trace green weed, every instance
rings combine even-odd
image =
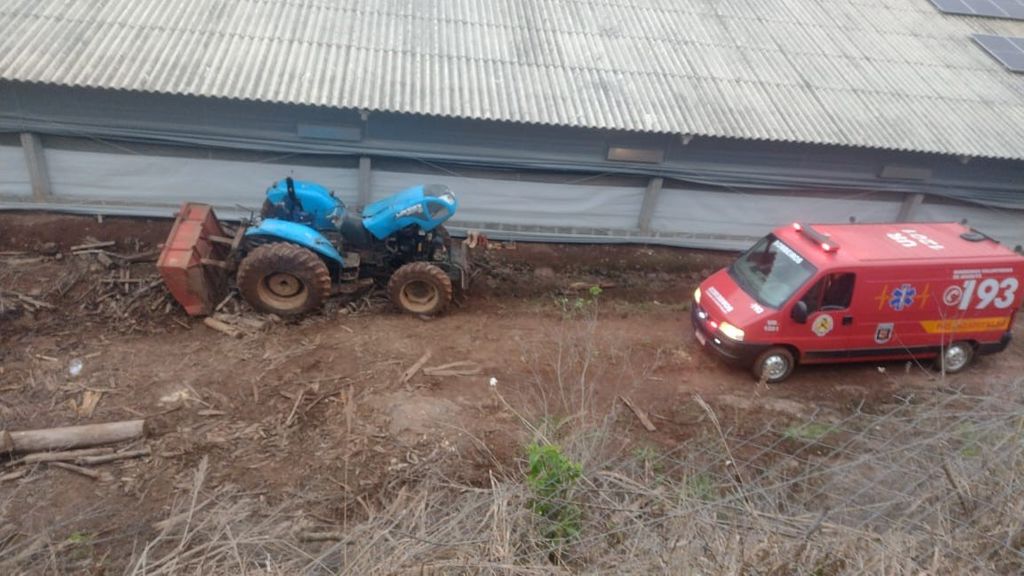
[[[534,442],[527,447],[529,468],[526,479],[527,484],[533,494],[530,508],[547,522],[544,532],[546,538],[556,544],[561,544],[576,538],[580,532],[582,524],[582,514],[578,506],[572,501],[573,491],[582,473],[582,466],[567,457],[559,446],[551,444],[541,444]]]
[[[784,438],[809,442],[815,442],[819,441],[836,430],[834,426],[817,422],[809,422],[798,425],[788,427],[783,434]]]

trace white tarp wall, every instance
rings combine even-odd
[[[594,228],[629,230],[636,227],[645,189],[637,187],[604,186],[585,183],[573,184],[475,178],[433,174],[429,175],[376,171],[372,175],[372,193],[374,199],[382,198],[398,190],[427,181],[446,185],[456,192],[459,202],[456,220],[466,222],[555,228],[559,227]]]
[[[21,196],[30,196],[32,192],[30,179],[27,168],[23,150],[20,146],[6,145],[0,144],[0,195]]]
[[[356,170],[306,166],[290,168],[278,164],[177,157],[51,149],[45,152],[54,197],[69,201],[133,203],[154,205],[179,203],[186,200],[210,203],[227,209],[239,205],[259,209],[262,202],[262,192],[273,182],[290,175],[296,178],[328,183],[344,202],[353,203],[356,199],[358,182]]]
[[[460,208],[450,227],[456,232],[470,228],[479,229],[498,239],[582,242],[635,242],[718,249],[742,249],[774,227],[794,221],[821,222],[895,222],[903,205],[903,196],[892,193],[838,192],[804,193],[726,191],[668,182],[656,195],[647,194],[645,178],[604,177],[584,174],[531,174],[516,170],[450,169],[432,164],[415,171],[399,171],[390,166],[360,171],[356,157],[295,157],[251,152],[248,159],[221,159],[199,149],[179,149],[142,153],[126,147],[52,147],[44,150],[51,195],[42,202],[33,197],[23,149],[7,145],[0,146],[0,209],[42,209],[169,217],[183,200],[213,203],[222,217],[239,217],[260,206],[265,188],[285,176],[318,182],[333,190],[349,207],[380,198],[414,184],[441,182],[453,188],[460,200]],[[957,221],[967,217],[969,223],[1007,244],[1024,244],[1024,213],[929,201],[913,206],[910,219]],[[644,201],[649,202],[649,226],[642,226]]]
[[[837,197],[826,198],[777,194],[752,194],[740,192],[662,190],[652,222],[652,228],[659,230],[685,230],[695,234],[711,235],[725,233],[755,237],[762,236],[768,228],[797,221],[843,223],[853,218],[858,222],[893,222],[899,213],[901,202]]]

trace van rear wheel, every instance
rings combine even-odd
[[[795,366],[795,359],[793,354],[789,349],[782,347],[772,347],[760,354],[755,361],[752,367],[752,371],[755,377],[759,380],[771,384],[779,383],[786,379],[792,372]]]
[[[958,341],[950,344],[943,350],[936,363],[937,368],[947,374],[953,374],[961,372],[968,367],[973,359],[975,350],[972,344],[966,341]]]

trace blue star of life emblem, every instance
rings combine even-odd
[[[900,311],[906,308],[910,308],[913,304],[917,291],[914,287],[909,284],[904,284],[893,290],[889,304],[893,310]]]

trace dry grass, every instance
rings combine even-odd
[[[920,403],[902,403],[877,414],[854,413],[821,438],[796,440],[773,428],[742,439],[712,432],[667,454],[630,454],[586,467],[584,481],[573,499],[585,511],[580,538],[563,549],[557,565],[529,503],[531,496],[518,474],[493,478],[485,488],[451,484],[440,476],[423,477],[415,487],[400,489],[388,503],[366,509],[364,517],[337,534],[303,532],[284,507],[268,508],[249,498],[203,490],[201,465],[192,496],[179,503],[161,535],[136,554],[130,574],[216,573],[221,574],[391,574],[395,573],[546,574],[554,572],[816,574],[1004,574],[1024,571],[1022,552],[1024,408],[1019,402],[952,394]],[[736,464],[730,465],[721,440],[729,445]],[[326,544],[310,544],[309,538],[328,539]]]
[[[862,574],[1004,574],[1024,572],[1024,397],[1019,382],[986,396],[940,391],[868,411],[854,410],[840,420],[776,423],[752,433],[739,433],[717,418],[713,400],[693,399],[707,414],[704,433],[667,451],[629,449],[613,431],[617,415],[597,411],[592,384],[595,378],[628,378],[633,369],[619,357],[615,371],[596,352],[595,338],[602,337],[595,319],[571,320],[561,348],[531,355],[538,386],[532,399],[504,407],[516,413],[532,437],[561,445],[568,456],[584,465],[583,478],[570,497],[583,513],[580,537],[560,546],[545,539],[542,521],[532,510],[522,470],[515,465],[474,487],[446,479],[441,466],[420,469],[374,502],[353,501],[351,519],[345,526],[314,525],[291,503],[270,504],[258,497],[208,485],[205,459],[196,469],[191,491],[177,502],[153,539],[133,551],[125,574],[549,574],[553,573]],[[60,565],[48,560],[61,552],[37,539],[18,538],[0,531],[0,573]]]

